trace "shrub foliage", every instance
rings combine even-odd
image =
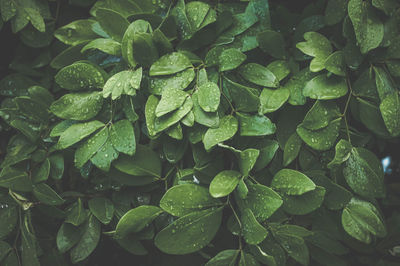
[[[18,37],[13,58],[0,82],[1,107],[0,212],[0,264],[9,266],[64,265],[270,265],[399,265],[399,182],[386,179],[380,155],[387,147],[398,145],[400,132],[400,104],[398,86],[400,79],[400,3],[395,0],[328,0],[287,2],[260,0],[225,1],[143,0],[73,0],[67,1],[25,0],[0,0],[2,36]]]

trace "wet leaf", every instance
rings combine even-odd
[[[234,48],[230,48],[223,51],[222,52],[219,56],[219,69],[221,72],[235,69],[238,67],[246,60],[247,56],[244,54],[239,50]]]
[[[204,146],[206,150],[209,150],[217,144],[230,139],[231,138],[235,135],[238,129],[238,122],[236,118],[230,115],[223,117],[221,120],[218,128],[209,128],[205,134],[203,140]]]
[[[270,135],[275,133],[276,128],[275,124],[271,122],[271,121],[268,117],[261,115],[252,115],[238,112],[236,115],[239,121],[239,125],[240,133],[241,136],[259,136]]]
[[[255,217],[253,213],[250,209],[244,209],[241,216],[241,220],[243,224],[243,234],[245,241],[249,244],[254,245],[258,244],[264,240],[267,236],[268,235],[268,231],[263,226],[259,224]]]
[[[226,170],[217,174],[213,179],[210,184],[209,191],[212,197],[217,198],[223,197],[229,195],[236,187],[239,182],[242,175],[239,172],[231,170]]]
[[[55,79],[56,83],[63,88],[68,90],[75,91],[91,89],[98,88],[102,88],[104,84],[104,79],[103,74],[98,67],[90,63],[85,62],[81,61],[83,62],[78,62],[63,68],[56,74]]]
[[[200,86],[199,85],[197,97],[198,95],[198,102],[201,108],[206,112],[216,112],[219,106],[220,102],[221,93],[219,87],[213,82],[206,82]]]
[[[276,190],[287,195],[293,195],[293,196],[306,194],[306,192],[313,191],[316,187],[313,181],[304,174],[298,171],[290,169],[282,169],[276,173],[271,183],[271,187]]]
[[[308,81],[304,88],[303,93],[304,97],[309,97],[313,99],[326,100],[339,98],[347,94],[348,90],[347,85],[344,79],[339,77],[332,76],[328,78],[325,74],[321,74]]]
[[[245,65],[244,65],[239,68],[239,74],[245,79],[253,83],[261,86],[277,88],[279,84],[279,82],[275,75],[267,68],[261,65],[254,63],[249,63]]]
[[[104,126],[105,125],[101,122],[96,120],[93,121],[84,123],[75,124],[71,126],[61,134],[59,140],[57,144],[57,148],[60,149],[65,149],[78,142],[90,135],[98,129]]]
[[[182,71],[190,67],[192,67],[192,63],[190,61],[183,53],[176,52],[165,55],[156,61],[151,67],[149,72],[150,76],[167,75],[169,75],[177,73]]]
[[[112,144],[116,151],[127,154],[128,155],[134,155],[136,150],[136,142],[134,130],[132,123],[125,119],[121,120],[116,123],[112,125],[110,132],[110,136]]]

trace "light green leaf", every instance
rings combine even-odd
[[[223,197],[229,195],[236,187],[239,182],[242,175],[239,172],[231,170],[224,170],[216,175],[213,179],[210,184],[209,191],[212,197],[217,198]]]
[[[192,110],[193,106],[193,102],[191,96],[187,97],[182,106],[181,106],[175,111],[167,114],[161,117],[156,117],[154,123],[154,129],[156,133],[162,132],[164,130],[174,125],[180,121],[183,118]]]
[[[375,198],[376,197],[385,197],[384,175],[382,165],[378,159],[375,154],[366,149],[362,148],[352,148],[351,151],[350,156],[346,162],[343,170],[343,174],[348,184],[353,191],[362,196]]]
[[[219,56],[219,70],[220,72],[227,71],[235,69],[239,66],[246,60],[247,56],[239,50],[235,48],[230,48],[222,51],[222,52]]]
[[[236,133],[238,129],[238,122],[236,118],[230,115],[227,115],[220,120],[220,124],[218,128],[209,128],[205,134],[203,140],[204,146],[206,150],[209,150],[214,146],[221,142],[228,140],[233,137]]]
[[[306,42],[301,42],[296,44],[296,47],[304,53],[310,56],[325,59],[332,53],[332,48],[329,40],[323,35],[317,32],[306,32],[304,35],[304,40],[305,38]]]
[[[310,130],[318,130],[327,127],[333,119],[340,117],[340,112],[338,107],[334,101],[323,101],[317,100],[314,104],[312,108],[308,111],[301,125],[303,127]]]
[[[313,191],[316,187],[313,181],[304,174],[298,171],[290,169],[282,169],[276,173],[271,183],[271,187],[276,190],[284,194],[289,195],[302,195],[309,191]]]
[[[83,228],[83,234],[80,240],[75,247],[71,250],[70,255],[72,263],[76,263],[81,261],[85,259],[94,251],[98,244],[100,239],[101,229],[100,223],[94,216],[90,216]]]
[[[98,88],[102,88],[104,84],[104,79],[103,74],[96,65],[81,61],[83,62],[78,62],[63,68],[56,74],[55,79],[56,83],[63,88],[68,90],[75,91],[91,89]]]
[[[150,136],[152,137],[156,135],[157,134],[155,130],[155,121],[156,117],[155,112],[159,102],[159,100],[156,96],[152,95],[150,95],[147,100],[145,107],[145,117],[147,130]]]
[[[288,62],[283,60],[276,60],[274,61],[273,61],[267,65],[267,67],[277,78],[279,82],[289,75],[291,71],[290,66]]]
[[[36,198],[41,202],[47,205],[60,205],[64,203],[64,200],[49,186],[47,184],[41,183],[42,184],[38,184],[33,187],[33,193]]]
[[[190,2],[185,5],[185,9],[187,18],[189,23],[194,31],[196,31],[199,29],[206,17],[209,12],[210,6],[206,3],[198,1],[193,1],[195,2]]]
[[[216,112],[219,106],[220,102],[220,97],[221,93],[219,87],[213,82],[207,82],[198,87],[198,102],[201,108],[206,112]]]
[[[279,82],[275,75],[267,68],[261,65],[254,63],[249,63],[245,65],[244,65],[239,68],[239,74],[245,79],[255,84],[262,86],[275,88],[279,86]]]
[[[303,93],[304,97],[309,97],[313,99],[326,100],[339,98],[347,94],[348,90],[346,82],[344,78],[334,76],[328,77],[324,74],[321,74],[308,81],[304,88]]]
[[[111,141],[111,138],[108,138],[106,142],[104,144],[96,153],[90,160],[95,166],[104,171],[108,172],[110,169],[111,164],[114,160],[118,158],[119,154],[118,151],[115,150]]]
[[[172,87],[168,87],[163,90],[161,99],[158,104],[156,108],[155,113],[156,117],[160,117],[177,109],[181,107],[189,95],[185,92],[179,89],[174,88]]]
[[[191,213],[180,218],[159,232],[155,238],[155,244],[162,252],[169,254],[187,254],[192,253],[201,249],[211,242],[220,227],[222,215],[222,207],[217,209],[210,209]]]
[[[362,242],[368,244],[372,242],[372,236],[383,237],[386,235],[386,229],[381,215],[378,210],[374,205],[369,202],[361,200],[362,199],[352,198],[351,200],[343,210],[342,215],[342,224],[345,231],[351,236]]]
[[[182,90],[186,89],[193,80],[194,80],[195,76],[195,72],[192,67],[187,69],[170,76],[162,76],[152,77],[150,80],[150,89],[149,87],[150,92],[157,95],[161,95],[164,89],[167,88],[173,88]]]
[[[60,149],[65,149],[78,142],[90,135],[98,129],[104,126],[104,123],[103,123],[99,121],[95,120],[90,122],[75,124],[71,126],[61,134],[59,140],[57,144],[57,148]]]
[[[392,136],[396,136],[400,135],[400,103],[399,96],[398,92],[395,92],[390,95],[387,95],[381,102],[379,106],[379,108],[381,112],[382,117],[387,129]]]
[[[118,223],[116,227],[115,237],[120,239],[125,237],[132,233],[136,233],[140,231],[150,224],[151,222],[163,212],[160,208],[156,206],[146,205],[142,205],[131,210],[125,213],[121,218]]]
[[[45,32],[46,28],[46,26],[43,18],[39,11],[36,9],[28,7],[24,7],[24,9],[28,16],[30,21],[34,28],[35,28],[40,32]]]
[[[98,197],[91,199],[88,201],[88,205],[91,212],[98,220],[104,224],[109,224],[112,219],[114,215],[114,205],[109,199],[102,197]]]
[[[209,127],[214,128],[218,127],[220,123],[220,119],[217,112],[205,112],[200,106],[198,102],[198,93],[197,91],[192,95],[193,105],[193,111],[194,121],[195,121],[200,124]]]
[[[118,42],[111,39],[101,38],[97,38],[99,39],[92,40],[81,49],[81,53],[84,53],[89,50],[96,49],[108,54],[117,56],[121,56],[121,44]]]
[[[275,90],[271,89],[266,89],[266,88],[262,90],[262,91],[259,98],[260,100],[260,104],[258,112],[261,114],[264,114],[273,112],[277,110],[284,105],[284,104],[288,99],[290,95],[290,91],[288,89],[284,88],[280,88]]]
[[[382,22],[369,2],[366,2],[362,0],[350,0],[348,4],[348,13],[354,28],[354,30],[357,40],[357,42],[360,47],[361,53],[365,54],[371,50],[377,48],[383,39],[384,33],[384,28]]]
[[[239,121],[239,125],[240,133],[241,136],[262,136],[274,134],[276,130],[276,128],[275,124],[271,122],[271,120],[267,117],[263,115],[253,115],[242,113],[237,112],[236,115]]]
[[[346,75],[345,70],[345,62],[344,53],[341,51],[337,51],[328,56],[325,62],[325,68],[329,71],[336,75],[340,76],[344,76]]]
[[[331,121],[328,126],[318,130],[310,130],[306,128],[301,124],[297,128],[296,132],[307,145],[316,150],[322,151],[330,149],[334,145],[336,140],[339,135],[339,133],[341,118]]]
[[[243,209],[241,217],[241,221],[243,225],[243,235],[245,240],[248,244],[255,245],[260,243],[261,242],[267,237],[268,233],[267,229],[266,229],[261,225],[259,223],[256,219],[253,213],[250,209]]]
[[[304,95],[303,94],[303,90],[307,82],[317,75],[316,74],[316,73],[310,71],[309,68],[304,68],[298,72],[291,77],[288,82],[283,85],[282,88],[284,89],[288,89],[290,92],[290,94],[288,102],[292,105],[303,105],[306,103],[306,99]]]
[[[216,207],[222,204],[219,200],[212,197],[211,196],[208,189],[202,186],[193,184],[183,184],[181,185],[174,186],[167,191],[164,195],[160,201],[160,207],[165,211],[171,214],[171,215],[180,217],[198,211],[208,208]]]
[[[352,147],[351,143],[346,140],[342,139],[336,144],[335,151],[335,156],[332,161],[327,164],[328,168],[333,168],[331,167],[337,166],[347,161],[349,158],[351,154]]]
[[[103,97],[106,98],[111,94],[112,96],[112,101],[118,98],[122,95],[128,95],[132,96],[136,94],[136,90],[140,88],[142,77],[142,68],[140,68],[135,71],[127,70],[119,72],[108,79],[103,88]]]
[[[263,222],[267,219],[280,208],[283,202],[279,194],[270,188],[266,186],[259,184],[253,184],[248,181],[247,186],[249,191],[247,196],[244,200],[235,196],[236,201],[238,205],[241,210],[250,209],[253,213],[257,221]]]
[[[94,117],[101,110],[103,101],[101,93],[97,92],[84,92],[80,93],[74,93],[66,94],[51,104],[50,111],[57,116],[64,119],[79,120],[87,120]],[[69,121],[65,126],[65,128],[63,124],[62,130],[56,130],[59,132],[65,130],[75,122]],[[53,132],[57,129],[54,128],[51,134],[53,138],[54,137],[60,134]]]
[[[190,60],[182,53],[178,52],[174,52],[163,56],[154,63],[151,67],[149,72],[150,76],[165,75],[169,75],[177,73],[182,71],[190,67],[192,67],[192,64]]]
[[[121,42],[123,38],[125,32],[129,25],[129,24],[128,20],[123,17],[122,15],[115,11],[110,9],[102,8],[97,8],[95,16],[101,27],[111,38],[118,42]]]
[[[121,120],[116,123],[112,125],[110,132],[110,137],[114,148],[119,152],[127,154],[127,155],[131,155],[135,154],[136,148],[136,141],[135,137],[134,130],[132,123],[125,119]]]
[[[78,148],[75,153],[75,159],[74,157],[75,166],[78,168],[82,168],[86,162],[90,160],[92,156],[96,154],[97,151],[101,149],[107,140],[109,136],[109,133],[108,128],[104,128],[87,140],[87,141],[82,143]]]
[[[260,150],[250,148],[240,152],[239,157],[239,167],[241,172],[245,177],[249,175],[249,173],[253,168],[260,154]]]

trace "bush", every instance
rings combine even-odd
[[[395,0],[348,0],[291,1],[245,0],[240,1],[104,0],[58,1],[32,0],[0,0],[2,44],[6,44],[0,84],[0,133],[0,265],[66,265],[270,265],[400,265],[400,195],[398,175],[400,120],[399,82],[400,78],[400,3]]]

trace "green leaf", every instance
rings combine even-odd
[[[230,80],[224,76],[224,87],[228,90],[231,97],[236,110],[237,111],[249,112],[253,112],[257,111],[259,107],[260,101],[258,97],[258,93],[256,96],[253,92],[253,89],[242,85],[237,83]]]
[[[260,100],[260,104],[258,112],[261,114],[271,113],[281,108],[288,99],[290,95],[290,91],[289,90],[285,88],[281,88],[274,90],[265,88],[262,91],[259,98]]]
[[[284,194],[289,195],[302,195],[309,191],[313,191],[316,187],[313,181],[304,174],[298,171],[290,169],[282,169],[276,173],[271,183],[271,187],[276,190]]]
[[[296,47],[304,53],[310,56],[325,59],[332,53],[332,47],[329,40],[323,35],[317,32],[306,32],[304,35],[304,40],[305,38],[306,42],[301,42],[296,44]]]
[[[382,101],[388,96],[393,95],[393,93],[397,93],[397,91],[392,81],[392,79],[389,75],[383,68],[379,67],[374,67],[376,85],[376,89],[378,93],[380,100]],[[367,72],[369,76],[372,73],[368,72]]]
[[[238,266],[260,266],[260,265],[256,259],[251,254],[247,253],[242,250],[241,253],[241,255]]]
[[[219,71],[221,72],[225,71],[229,71],[237,68],[238,67],[246,60],[247,56],[239,50],[235,48],[230,48],[222,51],[222,52],[219,56]]]
[[[18,108],[21,113],[27,117],[33,120],[43,123],[47,123],[49,119],[49,114],[47,106],[40,101],[36,101],[34,100],[30,97],[23,96],[21,97],[14,98],[14,101]]]
[[[9,189],[18,191],[27,192],[32,190],[32,182],[27,173],[19,170],[14,169],[10,167],[6,167],[1,170],[0,175],[0,187],[9,188]]]
[[[24,9],[28,16],[30,21],[34,28],[35,28],[40,32],[45,32],[46,28],[46,26],[43,18],[39,11],[33,8],[28,7],[24,7]]]
[[[317,130],[312,130],[306,129],[301,123],[297,128],[296,132],[307,145],[316,150],[324,151],[330,149],[334,145],[339,133],[341,118],[331,121],[327,127]]]
[[[295,196],[287,195],[283,195],[283,207],[284,211],[290,214],[295,215],[304,215],[309,213],[319,208],[322,204],[324,200],[325,192],[326,192],[325,188],[318,186],[313,190],[300,195]]]
[[[348,0],[329,0],[326,7],[325,12],[325,20],[326,24],[331,25],[337,24],[338,23],[346,16],[347,12],[347,10]]]
[[[71,224],[67,223],[63,223],[58,231],[56,238],[56,242],[58,250],[62,253],[65,253],[78,243],[81,237],[80,231],[78,227],[76,227]]]
[[[76,45],[90,41],[98,37],[98,35],[93,32],[92,29],[93,24],[97,22],[96,21],[89,19],[86,20],[82,19],[80,20],[76,20],[58,29],[54,32],[54,36],[59,40],[64,43],[68,45],[76,46]]]
[[[63,155],[59,153],[55,153],[48,157],[50,164],[50,175],[53,179],[58,180],[62,178],[64,171],[64,159]]]
[[[245,177],[249,175],[249,173],[253,168],[260,154],[260,150],[250,148],[240,152],[239,157],[239,167],[241,172]]]
[[[121,218],[118,223],[116,227],[115,238],[123,238],[127,236],[132,233],[136,233],[140,231],[150,224],[151,222],[163,212],[160,208],[156,206],[146,205],[142,205],[131,210],[125,213]]]
[[[206,3],[198,1],[193,1],[195,2],[190,2],[186,4],[185,8],[188,21],[194,31],[196,31],[199,29],[206,17],[209,12],[210,6]]]
[[[301,139],[295,131],[289,138],[285,144],[284,148],[283,161],[283,166],[288,166],[292,161],[296,159],[300,151],[302,143],[302,141]]]
[[[135,176],[146,176],[161,177],[161,162],[158,154],[153,151],[148,147],[143,145],[137,145],[135,155],[132,156],[122,155],[114,162],[114,167],[122,172]]]
[[[2,0],[1,2],[0,0],[0,10],[2,18],[4,21],[5,22],[9,21],[12,18],[17,14],[17,7],[15,2],[6,0]]]
[[[182,71],[190,67],[192,67],[192,64],[190,60],[182,53],[178,52],[174,52],[163,56],[159,59],[153,64],[151,65],[149,74],[151,75],[149,76],[165,75],[169,75],[177,73]]]
[[[288,101],[290,104],[295,105],[303,105],[306,103],[306,99],[304,95],[303,94],[303,90],[307,82],[317,75],[316,74],[316,73],[311,72],[308,68],[304,68],[298,72],[291,77],[288,82],[283,85],[282,87],[283,89],[287,89],[290,91],[290,95]]]
[[[147,131],[148,131],[150,136],[152,137],[156,135],[157,133],[155,130],[155,121],[156,117],[155,112],[159,102],[159,100],[156,96],[152,95],[150,95],[147,100],[145,107],[145,116]]]
[[[90,122],[74,124],[62,133],[57,144],[57,148],[60,149],[65,149],[78,142],[90,135],[98,129],[104,126],[104,123],[103,123],[99,121],[95,120]]]
[[[323,101],[317,100],[314,104],[312,108],[308,111],[301,125],[303,127],[310,130],[318,130],[327,127],[333,119],[340,117],[340,112],[338,107],[334,101]]]
[[[75,91],[91,89],[98,88],[102,88],[104,84],[104,79],[103,74],[98,67],[90,63],[85,62],[81,61],[83,62],[78,62],[63,68],[56,74],[55,79],[56,83],[61,87],[68,90]]]
[[[75,153],[75,159],[74,157],[75,166],[78,168],[82,168],[85,164],[85,163],[91,159],[91,157],[95,155],[97,151],[101,149],[107,140],[109,136],[109,133],[108,128],[104,128],[91,137],[85,142],[82,143],[78,148]]]
[[[83,234],[80,240],[75,247],[71,250],[70,255],[72,263],[76,263],[81,261],[85,259],[94,251],[98,244],[100,239],[101,229],[100,223],[94,216],[90,216],[88,220],[85,224],[83,228]]]
[[[179,89],[174,88],[172,87],[168,87],[163,90],[161,99],[158,104],[156,108],[155,113],[156,117],[160,117],[177,109],[182,106],[189,94]]]
[[[116,123],[112,125],[110,132],[110,138],[114,148],[119,152],[124,153],[128,155],[134,155],[136,150],[136,141],[135,137],[134,130],[132,123],[125,119],[121,120]]]
[[[381,102],[379,106],[382,116],[383,119],[387,129],[392,136],[396,136],[400,135],[400,102],[398,92],[395,92],[390,95],[387,95]]]
[[[111,141],[111,138],[108,138],[106,142],[104,144],[96,153],[90,160],[95,166],[104,171],[108,172],[110,169],[111,164],[114,160],[118,158],[119,154],[115,149]]]
[[[193,110],[194,121],[195,121],[200,124],[205,126],[214,128],[218,127],[220,123],[220,119],[217,112],[205,112],[200,106],[198,102],[198,93],[197,91],[192,95],[193,105]]]
[[[270,30],[266,30],[268,31],[264,31],[257,34],[257,41],[261,50],[275,58],[280,59],[284,59],[288,56],[287,55],[285,48],[285,44],[284,39],[282,34],[278,32]]]
[[[46,158],[43,162],[32,174],[32,180],[34,183],[38,183],[44,181],[45,181],[48,179],[50,172],[50,162],[48,158]]]
[[[241,217],[241,221],[243,225],[243,234],[245,241],[249,244],[254,245],[258,244],[264,240],[267,236],[268,235],[268,231],[263,226],[259,224],[255,217],[253,213],[250,209],[243,209]]]
[[[275,124],[271,122],[271,121],[268,117],[261,115],[253,115],[242,113],[237,112],[236,115],[239,121],[239,125],[240,133],[241,136],[262,136],[274,134],[276,130],[276,128]]]
[[[358,240],[367,244],[372,243],[372,236],[383,237],[386,235],[386,229],[384,223],[380,214],[377,208],[372,204],[366,201],[360,200],[362,199],[352,198],[351,200],[343,210],[342,215],[342,224],[345,231],[351,236]]]
[[[150,89],[149,87],[150,92],[157,95],[161,95],[164,89],[167,88],[173,88],[182,90],[186,89],[193,80],[194,80],[195,76],[195,72],[192,67],[187,69],[170,76],[162,76],[152,77],[150,81]]]
[[[235,196],[236,202],[238,203],[240,210],[250,209],[253,213],[257,221],[263,222],[267,219],[280,208],[283,202],[279,194],[270,188],[266,186],[259,184],[253,184],[249,182],[247,185],[249,191],[247,196],[245,199],[241,199]]]
[[[198,102],[201,108],[206,112],[216,112],[219,106],[220,102],[221,93],[219,87],[213,82],[207,82],[198,87]]]
[[[88,201],[88,205],[91,212],[98,220],[104,224],[109,224],[112,219],[114,215],[114,205],[109,199],[102,197],[98,197],[91,199]]]
[[[242,177],[241,173],[231,170],[224,170],[216,175],[213,179],[210,184],[209,191],[212,197],[217,198],[224,197],[230,194],[236,187],[239,182],[241,177]]]
[[[344,53],[341,51],[337,51],[328,56],[325,62],[325,68],[329,71],[336,75],[345,77],[344,76],[346,75],[345,70],[345,62]]]
[[[136,52],[135,52],[133,48],[133,44],[139,37],[137,36],[141,33],[144,33],[151,32],[151,25],[146,21],[140,19],[132,22],[128,27],[125,32],[122,40],[121,47],[122,55],[124,59],[129,65],[130,67],[134,67],[137,65],[137,61],[135,57]]]
[[[266,139],[260,142],[258,147],[256,147],[260,150],[260,154],[254,167],[254,170],[257,171],[262,169],[266,167],[271,161],[274,157],[279,147],[278,141]]]
[[[334,76],[328,77],[324,74],[322,74],[315,77],[308,82],[307,83],[304,88],[303,93],[304,97],[309,97],[313,99],[326,100],[339,98],[347,94],[348,90],[346,82],[344,78]]]
[[[192,253],[201,249],[211,242],[220,227],[222,215],[222,206],[221,208],[205,210],[191,213],[180,218],[159,232],[155,238],[155,244],[162,252],[169,254],[187,254]]]
[[[209,150],[217,144],[230,139],[235,135],[238,129],[238,122],[236,118],[230,115],[226,115],[228,116],[224,116],[220,121],[220,124],[218,128],[209,128],[206,132],[203,139],[204,146],[206,150]]]
[[[341,164],[345,162],[350,158],[352,147],[351,143],[343,139],[342,139],[336,144],[335,149],[335,156],[332,161],[327,164],[328,168],[332,168],[333,167]]]
[[[128,20],[124,18],[121,14],[110,9],[102,8],[97,8],[95,16],[101,27],[111,38],[118,42],[121,42],[125,32],[129,25],[129,24]]]
[[[118,42],[111,39],[101,38],[97,38],[99,39],[92,40],[81,49],[81,53],[84,53],[89,50],[94,50],[96,49],[108,54],[117,56],[121,56],[122,52],[121,51],[121,44]]]
[[[308,248],[303,239],[303,238],[297,236],[284,233],[280,233],[278,231],[275,235],[275,237],[280,244],[283,248],[288,254],[289,256],[299,263],[304,266],[309,265],[309,252]]]
[[[343,174],[348,184],[353,191],[362,196],[375,198],[376,197],[385,197],[384,175],[382,165],[378,159],[375,154],[368,150],[363,148],[352,148],[350,155],[344,166],[343,170]]]
[[[46,184],[42,183],[43,184],[38,184],[33,187],[33,193],[36,198],[41,202],[47,205],[60,205],[64,203],[64,201],[51,187]]]
[[[160,207],[165,211],[171,214],[171,215],[180,217],[198,211],[208,208],[212,208],[221,205],[220,201],[212,197],[211,196],[208,189],[204,187],[198,185],[192,184],[183,184],[181,185],[174,186],[168,190],[164,195],[160,201]]]
[[[232,266],[237,264],[235,264],[236,262],[239,254],[239,250],[235,250],[227,249],[229,250],[224,250],[220,252],[215,256],[208,261],[205,265],[206,266]]]
[[[261,65],[254,63],[248,63],[248,64],[241,66],[238,71],[241,76],[245,79],[255,84],[262,86],[275,88],[279,86],[279,82],[275,75],[267,68]]]
[[[371,50],[377,48],[382,41],[384,34],[384,28],[382,23],[375,11],[369,2],[365,2],[361,0],[350,0],[348,4],[348,13],[354,28],[354,30],[357,40],[357,42],[360,47],[361,53],[365,54]]]
[[[67,209],[67,217],[66,217],[64,222],[67,223],[71,224],[75,226],[79,226],[86,221],[89,215],[89,211],[85,209],[84,209],[82,201],[79,197],[78,200],[72,205]]]
[[[0,239],[2,239],[9,235],[14,229],[17,223],[18,215],[18,211],[16,207],[12,206],[7,206],[9,207],[1,208],[0,211]]]
[[[279,82],[289,75],[291,71],[290,66],[288,62],[283,60],[276,60],[274,61],[273,61],[267,65],[267,67],[277,78]]]
[[[136,90],[140,88],[142,77],[142,67],[134,71],[128,70],[119,72],[108,79],[103,88],[103,97],[106,98],[111,95],[112,100],[118,99],[122,95],[128,95],[132,96],[136,94]]]
[[[156,133],[162,132],[164,130],[174,125],[180,121],[182,119],[191,111],[193,107],[193,103],[192,99],[189,95],[184,102],[182,106],[181,106],[175,111],[165,115],[161,117],[156,117],[154,123],[154,129]]]

